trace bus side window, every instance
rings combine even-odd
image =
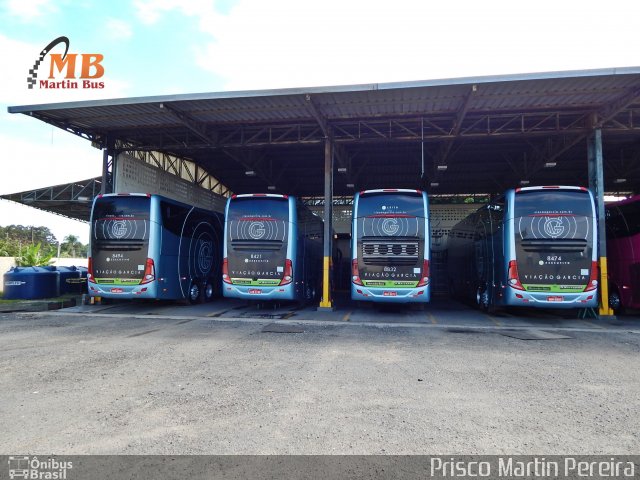
[[[188,208],[172,204],[168,202],[162,201],[160,205],[161,209],[163,227],[175,235],[180,237],[184,225],[184,221],[189,211]]]
[[[501,229],[504,222],[505,212],[505,196],[501,196],[494,201],[495,208],[493,209],[494,221],[496,224],[496,229]]]
[[[625,234],[628,238],[625,249],[625,261],[635,263],[638,253],[637,248],[634,248],[637,242],[632,237],[640,234],[640,202],[632,202],[634,203],[619,206],[620,216],[623,220],[625,229]]]
[[[606,214],[606,222],[605,227],[610,238],[615,239],[627,237],[629,234],[629,229],[623,213],[618,207],[614,206],[607,209]]]
[[[475,240],[480,240],[484,239],[489,232],[487,231],[487,227],[489,223],[489,211],[487,207],[487,209],[483,208],[479,213],[477,218],[477,222],[475,228]]]
[[[626,230],[626,234],[630,236],[640,234],[640,202],[635,202],[629,204],[623,205],[619,207],[620,215],[623,219]]]

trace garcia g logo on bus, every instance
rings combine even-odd
[[[49,43],[40,53],[33,66],[28,72],[27,85],[29,89],[33,89],[36,84],[41,89],[104,89],[105,82],[97,80],[103,77],[105,71],[102,63],[104,56],[98,53],[69,53],[69,38],[61,36]],[[48,57],[49,63],[49,75],[47,79],[38,79],[38,70]],[[64,44],[64,53],[48,53],[60,44]]]

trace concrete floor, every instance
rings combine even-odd
[[[522,312],[488,316],[458,303],[435,302],[423,311],[407,308],[382,309],[345,307],[329,313],[319,313],[312,309],[259,308],[229,301],[191,307],[145,303],[77,307],[53,313],[0,314],[0,451],[9,454],[419,454],[582,454],[637,453],[640,443],[640,323],[635,316],[613,322],[585,321],[545,312]],[[263,333],[263,328],[274,321],[281,328],[296,326],[301,333]]]
[[[79,313],[134,316],[199,317],[214,318],[223,321],[235,320],[256,321],[304,321],[368,323],[377,324],[411,324],[441,327],[500,328],[577,328],[581,329],[626,328],[640,328],[640,312],[632,312],[614,319],[606,320],[591,318],[580,318],[577,310],[555,310],[514,308],[489,314],[457,301],[446,298],[436,298],[429,304],[388,305],[365,302],[353,302],[347,299],[345,294],[338,294],[334,301],[334,310],[330,312],[318,312],[315,304],[302,308],[291,302],[258,304],[232,299],[220,298],[210,303],[195,305],[180,305],[174,302],[163,302],[141,301],[131,302],[123,301],[101,305],[81,305],[63,310],[67,313]]]

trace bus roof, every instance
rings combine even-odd
[[[544,186],[522,187],[516,188],[515,191],[516,193],[523,192],[531,191],[550,190],[569,190],[588,191],[587,187],[575,186],[569,186],[560,185],[556,186]]]
[[[275,194],[255,193],[253,194],[245,194],[233,195],[232,194],[231,199],[241,198],[258,197],[264,197],[277,198],[288,199],[290,195]]]
[[[145,196],[150,198],[153,195],[149,193],[108,193],[106,194],[101,194],[97,196],[97,198],[110,197],[114,197],[133,196]]]
[[[421,194],[422,192],[421,190],[411,189],[373,189],[369,190],[359,191],[360,195],[366,194],[383,193],[416,193]]]
[[[628,198],[621,200],[609,203],[606,204],[605,207],[613,206],[617,206],[629,204],[634,203],[640,201],[640,194],[636,195],[634,195]]]

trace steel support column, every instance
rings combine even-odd
[[[101,184],[101,194],[112,193],[113,191],[113,167],[115,160],[113,156],[110,162],[109,157],[112,153],[111,149],[107,145],[103,149],[102,181]]]
[[[596,128],[588,138],[588,165],[589,187],[594,194],[596,205],[596,211],[598,227],[597,231],[600,274],[599,283],[600,301],[599,316],[612,316],[613,312],[609,305],[607,258],[606,251],[605,213],[604,204],[604,185],[603,164],[602,141],[602,132],[600,128]]]
[[[323,265],[322,288],[322,298],[318,310],[325,311],[329,311],[333,310],[331,291],[332,251],[332,209],[333,187],[333,146],[331,137],[327,136],[325,139],[325,146],[324,150],[325,154],[324,173],[324,226]]]

